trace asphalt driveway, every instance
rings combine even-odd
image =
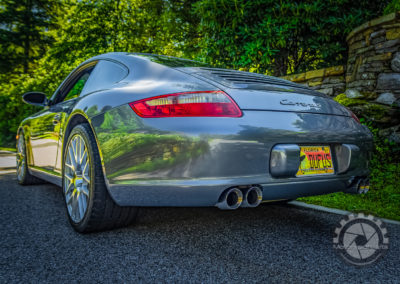
[[[286,205],[263,205],[255,209],[245,209],[228,212],[212,208],[141,208],[137,222],[129,227],[112,231],[82,235],[75,232],[68,224],[60,188],[49,184],[30,186],[18,186],[14,173],[1,172],[0,180],[0,283],[19,282],[134,282],[244,283],[253,282],[344,282],[348,283],[371,282],[400,282],[400,225],[387,224],[390,240],[390,248],[387,254],[374,265],[362,268],[353,267],[343,262],[332,249],[333,230],[342,216]]]

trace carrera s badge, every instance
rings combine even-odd
[[[280,101],[280,104],[285,105],[293,105],[307,107],[321,107],[321,105],[320,104],[306,103],[300,102],[296,102],[290,101],[286,99]]]

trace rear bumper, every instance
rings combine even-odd
[[[215,206],[218,202],[221,195],[226,189],[234,186],[245,187],[252,185],[258,185],[262,189],[263,195],[263,201],[279,200],[284,199],[294,199],[299,197],[324,194],[343,191],[345,192],[351,188],[354,177],[348,176],[333,176],[322,178],[303,178],[299,179],[295,178],[285,179],[284,181],[274,180],[267,181],[266,177],[256,176],[251,177],[242,177],[231,179],[209,180],[210,179],[164,181],[138,182],[134,184],[115,184],[110,186],[110,192],[115,202],[121,206],[149,206],[200,207]],[[368,175],[365,171],[363,176]]]
[[[351,117],[305,113],[243,110],[243,116],[238,118],[191,117],[154,119],[142,119],[136,115],[128,105],[123,105],[92,118],[92,122],[101,154],[106,182],[110,193],[116,203],[122,206],[214,206],[223,191],[230,187],[241,186],[258,185],[263,188],[263,200],[290,199],[301,196],[321,194],[338,191],[345,191],[348,186],[347,181],[352,177],[363,177],[368,175],[368,153],[372,146],[372,135],[365,127],[357,123]],[[276,145],[285,143],[304,145],[330,145],[333,150],[336,145],[347,144],[356,145],[359,149],[357,156],[352,157],[352,167],[346,172],[330,176],[291,178],[273,178],[270,173],[270,157],[272,148]],[[336,162],[335,172],[339,173]]]

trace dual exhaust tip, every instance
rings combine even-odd
[[[370,184],[369,179],[365,178],[367,179],[360,180],[359,184],[358,182],[358,186],[357,193],[360,194],[364,194],[368,192],[370,188]]]
[[[262,190],[258,187],[254,186],[247,189],[241,190],[237,188],[232,188],[227,190],[222,194],[220,198],[220,202],[215,205],[220,209],[225,210],[232,210],[236,209],[240,207],[245,207],[250,208],[257,207],[261,203],[262,199]]]
[[[349,188],[348,193],[357,194],[364,194],[368,192],[370,188],[370,182],[368,178],[361,178],[355,182],[353,186]]]

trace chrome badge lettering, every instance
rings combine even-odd
[[[307,103],[299,102],[295,102],[285,99],[280,101],[280,104],[285,105],[293,105],[307,107],[321,107],[321,105],[319,104]]]

